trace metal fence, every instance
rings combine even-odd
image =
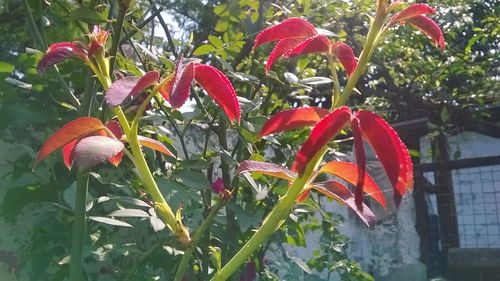
[[[469,159],[417,165],[415,175],[416,184],[417,216],[417,225],[421,238],[422,257],[428,268],[428,277],[441,276],[446,265],[448,248],[500,248],[500,157],[490,157]],[[437,173],[448,175],[449,181],[441,181],[437,184]]]

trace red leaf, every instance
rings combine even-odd
[[[354,117],[358,119],[364,137],[372,147],[382,164],[395,191],[394,196],[396,204],[400,203],[401,198],[405,193],[407,189],[411,189],[413,182],[411,160],[407,149],[393,128],[382,118],[372,112],[361,110],[356,113]]]
[[[103,162],[111,157],[116,155],[122,151],[124,147],[123,143],[119,141],[109,137],[105,136],[92,136],[81,139],[77,144],[74,149],[74,160],[77,165],[81,168],[89,168]]]
[[[362,208],[363,196],[363,190],[365,181],[366,171],[366,157],[364,148],[363,144],[361,128],[360,128],[358,119],[354,118],[351,121],[351,128],[353,136],[354,142],[353,140],[354,145],[357,167],[358,171],[357,172],[357,181],[355,193],[355,201],[358,208]]]
[[[174,157],[175,159],[175,155],[163,144],[159,141],[143,136],[138,136],[139,143],[144,146],[149,148],[160,152],[168,156]]]
[[[74,120],[68,123],[61,128],[52,135],[49,138],[43,145],[38,154],[35,162],[35,166],[37,164],[50,154],[65,145],[74,140],[93,132],[100,130],[104,128],[104,126],[100,120],[92,117],[83,117]]]
[[[296,179],[296,174],[284,167],[275,164],[263,162],[254,161],[250,160],[242,161],[236,170],[237,175],[238,174],[250,172],[254,172],[278,178],[284,179],[290,181]]]
[[[325,109],[317,107],[302,107],[289,110],[282,111],[275,114],[265,123],[259,135],[261,137],[271,134],[277,133],[290,130],[314,125],[325,116],[330,112]]]
[[[327,196],[345,204],[351,208],[365,224],[369,227],[373,227],[376,221],[376,217],[370,209],[369,207],[364,204],[362,209],[357,208],[356,206],[354,197],[352,193],[347,187],[340,183],[336,181],[326,181],[328,182],[316,183],[311,187],[319,192]]]
[[[273,49],[268,58],[265,69],[266,74],[270,71],[271,67],[277,59],[281,58],[281,57],[295,47],[301,42],[303,41],[303,38],[290,38],[288,39],[283,39],[279,41],[278,42]]]
[[[349,77],[352,75],[357,66],[357,61],[355,57],[354,53],[352,49],[349,45],[346,44],[341,42],[337,42],[332,45],[331,50],[332,55],[333,55],[337,58],[344,68],[344,69]]]
[[[140,78],[135,87],[131,90],[130,95],[134,97],[141,93],[142,92],[149,87],[157,83],[159,79],[160,75],[158,71],[153,70],[148,72]]]
[[[63,161],[68,170],[71,170],[73,164],[74,158],[74,148],[77,143],[79,139],[75,139],[63,146]]]
[[[421,15],[407,19],[406,23],[409,23],[417,28],[430,37],[434,44],[439,46],[442,51],[445,47],[445,41],[444,36],[439,26],[431,19],[425,16]]]
[[[326,36],[322,35],[317,35],[307,39],[299,44],[287,53],[284,55],[287,57],[292,57],[300,55],[308,54],[313,53],[329,53],[331,45],[330,40]]]
[[[313,128],[309,137],[302,146],[296,157],[291,171],[296,171],[301,176],[310,160],[332,139],[348,124],[351,118],[351,111],[347,106],[343,106],[330,113],[317,123],[314,128]]]
[[[431,7],[425,4],[413,4],[405,9],[398,13],[393,16],[388,24],[390,26],[395,24],[399,22],[403,22],[409,19],[410,18],[420,15],[432,14],[436,11]]]
[[[357,186],[359,174],[358,165],[352,163],[339,161],[333,161],[325,164],[320,168],[320,173],[327,173],[338,177],[353,185]],[[385,208],[387,207],[386,201],[384,196],[380,188],[370,176],[366,172],[364,175],[364,189],[360,189],[370,196],[379,203]]]
[[[312,24],[305,20],[300,18],[291,18],[285,20],[278,24],[267,28],[261,31],[255,39],[253,49],[261,45],[269,42],[292,38],[305,38],[318,34],[315,28]]]
[[[240,121],[240,107],[233,87],[228,79],[221,71],[214,67],[209,65],[200,64],[196,63],[195,66],[195,79],[200,85],[219,105],[223,109],[230,121]]]
[[[192,81],[193,81],[195,73],[194,70],[194,63],[189,63],[183,66],[182,59],[179,59],[175,71],[174,78],[167,83],[160,91],[163,97],[170,103],[172,107],[177,108],[181,107],[189,97],[189,93]]]
[[[118,80],[113,83],[108,90],[105,96],[107,103],[112,107],[120,105],[130,96],[135,96],[139,94],[149,87],[153,85],[158,82],[159,76],[159,72],[155,71],[150,71],[140,78],[136,77],[125,77]]]
[[[86,62],[88,59],[86,50],[84,49],[76,43],[72,42],[61,42],[59,43],[55,43],[49,46],[47,50],[44,55],[38,63],[38,71],[41,72],[45,71],[47,68],[64,60],[72,57],[76,57]]]
[[[118,121],[112,120],[105,124],[105,125],[114,135],[114,138],[115,137],[119,140],[122,138],[123,134],[122,128],[121,127]],[[112,137],[113,137],[113,136],[109,136]]]

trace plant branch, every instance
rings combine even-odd
[[[173,54],[177,59],[178,55],[178,54],[174,44],[173,39],[167,26],[163,18],[159,12],[156,16],[158,19],[167,37],[167,40],[170,48]],[[157,9],[153,3],[152,6],[153,4],[152,9],[154,13]],[[149,2],[152,3],[152,1]]]
[[[75,206],[74,218],[72,232],[72,243],[69,276],[69,281],[81,281],[82,279],[83,246],[86,233],[86,207],[89,177],[88,171],[82,171],[80,170],[77,175]]]
[[[159,7],[156,11],[152,12],[150,16],[143,21],[136,25],[136,29],[135,29],[128,33],[126,33],[124,38],[123,38],[119,41],[119,45],[120,45],[124,44],[127,40],[133,36],[141,29],[145,26],[158,15],[162,10],[163,12],[163,8]]]
[[[112,46],[110,52],[110,60],[109,73],[109,77],[113,77],[113,72],[115,67],[117,51],[120,44],[120,40],[121,32],[123,28],[124,20],[126,13],[127,8],[122,6],[123,5],[119,5],[119,11],[117,21],[113,29],[113,35]]]
[[[157,103],[167,119],[171,125],[178,136],[179,138],[185,159],[189,159],[189,156],[187,148],[184,141],[184,136],[181,134],[177,125],[173,119],[170,116],[161,99],[157,96],[153,97]]]
[[[185,252],[182,258],[173,281],[181,281],[188,266],[193,252],[196,247],[198,243],[212,223],[217,213],[228,201],[229,197],[220,196],[217,202],[211,209],[209,213],[204,220],[194,235],[192,243]]]

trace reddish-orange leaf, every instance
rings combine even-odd
[[[312,158],[349,123],[351,116],[351,111],[348,107],[344,106],[339,108],[327,115],[314,126],[308,139],[306,140],[297,154],[294,163],[292,167],[292,171],[298,172],[299,176],[303,173],[307,165]]]
[[[358,208],[362,208],[363,196],[363,190],[365,182],[366,168],[366,156],[363,144],[361,129],[359,125],[358,119],[354,118],[351,121],[351,128],[354,141],[353,140],[354,145],[357,167],[358,171],[356,188],[355,193],[356,204]]]
[[[144,146],[157,151],[164,154],[175,158],[175,156],[164,144],[159,141],[143,136],[138,136],[139,143]]]
[[[179,108],[185,103],[189,96],[190,88],[195,75],[194,68],[194,63],[188,63],[187,65],[183,65],[183,61],[182,58],[178,61],[173,79],[167,83],[161,92],[162,96],[175,108]]]
[[[445,40],[442,31],[438,25],[431,19],[423,15],[419,15],[408,19],[406,22],[414,26],[431,38],[435,45],[439,46],[442,51],[445,47]]]
[[[277,133],[290,130],[314,125],[325,116],[330,112],[325,109],[317,107],[302,107],[289,110],[282,111],[275,114],[265,123],[259,135],[261,137],[271,134]]]
[[[278,24],[267,28],[260,32],[254,42],[253,49],[263,44],[274,41],[291,38],[305,38],[318,34],[314,26],[306,20],[299,18],[291,18],[285,20]]]
[[[83,136],[88,134],[99,130],[104,128],[104,126],[100,120],[92,117],[83,117],[74,120],[68,123],[61,128],[52,135],[49,138],[43,145],[38,154],[35,163],[35,165],[41,161],[50,154],[61,147],[70,142]]]
[[[74,158],[74,148],[77,143],[79,139],[75,139],[63,146],[63,161],[66,167],[70,170],[71,170],[73,164]]]
[[[213,66],[196,63],[195,66],[195,80],[215,101],[223,110],[226,114],[230,121],[235,121],[239,123],[240,119],[240,108],[234,88],[226,76],[219,70]]]
[[[359,171],[358,170],[358,165],[352,163],[339,161],[333,161],[325,164],[321,167],[320,172],[323,173],[327,173],[338,177],[355,186],[358,184]],[[380,188],[370,176],[365,172],[364,177],[364,189],[360,189],[370,196],[385,208],[387,206],[385,198]]]
[[[88,60],[87,51],[81,47],[78,43],[70,42],[58,42],[60,43],[55,43],[49,46],[47,50],[44,55],[38,63],[38,71],[41,72],[45,71],[47,68],[64,60],[72,57],[76,57],[84,61]]]
[[[403,22],[409,19],[410,18],[420,15],[432,14],[436,11],[431,7],[425,4],[414,4],[396,14],[392,17],[389,23],[390,26],[399,22]]]
[[[352,75],[357,66],[357,61],[355,57],[354,53],[352,49],[349,45],[346,44],[341,42],[337,42],[332,45],[331,50],[332,55],[333,55],[337,58],[344,68],[344,69],[349,77]]]
[[[268,58],[265,69],[266,74],[270,71],[271,67],[277,59],[281,58],[283,56],[288,52],[295,47],[301,42],[305,39],[302,38],[290,38],[286,39],[283,39],[279,41],[278,42],[273,49]]]
[[[284,167],[271,163],[262,162],[247,160],[240,163],[236,171],[237,174],[245,173],[250,172],[255,172],[261,174],[283,179],[290,181],[296,179],[296,174],[288,169]]]
[[[396,204],[400,203],[402,197],[407,190],[411,188],[413,182],[411,169],[412,167],[410,157],[407,149],[393,128],[382,118],[372,112],[361,110],[354,115],[359,121],[363,136],[372,147],[383,166],[394,189],[394,197]]]
[[[376,217],[370,209],[365,203],[361,209],[356,207],[354,196],[350,190],[344,185],[339,182],[335,181],[328,181],[326,182],[316,183],[312,185],[315,190],[337,201],[345,204],[351,208],[365,224],[369,227],[373,227],[376,221]]]
[[[305,40],[299,44],[287,53],[284,55],[287,57],[292,57],[306,54],[315,53],[329,53],[331,45],[330,40],[324,35],[316,35]]]

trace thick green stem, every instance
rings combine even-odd
[[[83,248],[86,231],[86,223],[85,219],[86,215],[86,207],[89,176],[88,171],[79,171],[77,178],[74,219],[72,233],[72,243],[70,267],[69,278],[70,281],[82,281],[82,272]]]
[[[174,234],[179,242],[186,244],[190,243],[191,241],[187,227],[183,225],[180,219],[176,218],[172,210],[161,193],[156,183],[147,163],[138,140],[138,118],[135,118],[130,125],[123,111],[120,106],[115,106],[113,110],[122,128],[130,146],[137,170],[149,194],[154,201],[156,209],[161,217]],[[100,80],[105,91],[111,86],[110,80],[101,78]],[[97,73],[98,77],[103,76],[104,75]]]
[[[291,212],[297,198],[305,189],[307,185],[313,177],[314,172],[327,150],[327,147],[325,147],[318,152],[308,165],[303,175],[295,179],[293,183],[283,197],[281,197],[273,209],[264,220],[263,224],[231,260],[219,271],[213,276],[212,281],[223,281],[228,279],[233,273],[237,271],[244,262],[262,245],[264,241],[278,229],[286,219]]]
[[[204,220],[194,235],[192,243],[185,252],[182,258],[173,281],[181,281],[187,268],[189,264],[190,259],[194,250],[195,250],[198,243],[204,234],[212,223],[217,213],[220,209],[228,200],[228,198],[220,197],[217,202],[215,206],[213,206],[209,213]]]

